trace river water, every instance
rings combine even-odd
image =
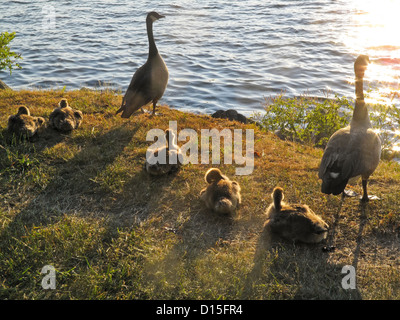
[[[366,73],[366,86],[372,87],[371,100],[399,104],[400,43],[398,11],[400,13],[400,1],[382,0],[326,0],[312,1],[286,0],[216,1],[170,0],[155,2],[138,0],[80,1],[76,0],[56,1],[0,0],[0,31],[16,31],[17,35],[11,44],[13,50],[23,55],[22,69],[13,71],[11,77],[7,71],[0,72],[0,78],[14,89],[41,88],[45,89],[64,88],[70,90],[84,87],[95,88],[107,86],[125,91],[135,70],[146,61],[148,49],[145,21],[147,12],[155,10],[167,17],[154,23],[154,33],[157,46],[169,69],[170,81],[161,102],[179,109],[200,113],[211,113],[218,109],[234,108],[248,115],[255,111],[261,111],[266,98],[285,92],[287,96],[309,95],[316,96],[335,95],[354,97],[353,62],[359,54],[368,54],[373,61]]]

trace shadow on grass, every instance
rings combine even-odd
[[[125,147],[132,139],[139,127],[139,123],[132,128],[121,126],[91,139],[83,144],[82,149],[72,158],[62,163],[56,165],[56,171],[51,180],[42,191],[19,212],[14,216],[13,221],[8,224],[7,229],[2,232],[17,237],[33,226],[44,226],[49,223],[54,223],[60,219],[64,214],[74,213],[89,213],[104,212],[103,201],[104,203],[104,192],[99,192],[96,184],[93,180],[101,169],[112,163],[117,157],[123,153]],[[63,135],[56,135],[56,137],[41,142],[33,147],[36,152],[43,149],[54,145],[63,140]]]
[[[237,222],[234,217],[228,216],[220,216],[206,209],[200,199],[200,197],[187,202],[187,206],[174,213],[181,215],[183,221],[181,223],[179,217],[165,217],[162,221],[164,227],[160,226],[160,232],[164,232],[164,238],[171,238],[174,242],[172,246],[158,259],[152,261],[146,265],[146,281],[149,288],[153,288],[153,296],[157,299],[199,299],[197,285],[206,279],[200,279],[206,274],[203,274],[204,267],[208,270],[213,270],[212,264],[217,263],[214,254],[222,247],[228,244],[235,236],[233,231],[234,227]],[[209,297],[215,298],[213,293],[208,293],[206,288],[202,288],[201,299]]]
[[[271,232],[268,226],[265,226],[259,238],[254,257],[254,265],[251,271],[247,276],[246,282],[241,299],[251,299],[263,284],[270,284],[269,290],[273,299],[305,299],[309,300],[320,299],[361,299],[360,292],[356,289],[343,289],[341,283],[345,274],[342,274],[342,269],[344,265],[340,265],[330,262],[329,253],[323,251],[324,242],[317,244],[294,243],[280,238]]]

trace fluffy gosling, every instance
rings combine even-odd
[[[277,234],[286,239],[298,242],[296,241],[307,243],[318,243],[327,237],[328,229],[328,225],[306,205],[300,204],[287,204],[283,202],[284,196],[283,189],[279,187],[275,187],[272,194],[271,194],[273,201],[266,212],[267,218],[267,224],[272,232]]]
[[[176,143],[176,139],[175,135],[172,130],[166,128],[165,133],[166,145],[155,150],[151,156],[145,161],[144,166],[145,171],[150,175],[155,176],[159,176],[164,175],[178,171],[183,161],[183,156],[180,149]],[[162,158],[162,161],[156,159],[154,158]]]
[[[55,108],[50,115],[49,119],[49,123],[51,127],[59,131],[64,133],[68,133],[78,128],[81,124],[83,120],[83,115],[81,111],[71,108],[68,104],[67,99],[62,99],[59,103],[59,107]]]
[[[219,214],[229,214],[233,215],[238,208],[241,202],[240,185],[235,181],[231,181],[227,176],[223,175],[219,169],[215,168],[211,168],[206,172],[205,176],[205,180],[208,184],[208,186],[202,190],[201,189],[200,196],[201,200],[205,203],[205,205],[208,209],[213,211]]]
[[[40,131],[45,127],[45,119],[41,117],[34,117],[30,115],[29,109],[25,106],[20,106],[16,115],[11,115],[8,119],[8,126],[7,128],[9,133],[14,134],[18,137],[23,138],[31,139],[37,136]]]

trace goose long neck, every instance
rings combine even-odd
[[[354,124],[356,123],[371,126],[367,108],[365,104],[364,98],[363,85],[363,77],[357,77],[356,75],[355,84],[355,94],[356,96],[355,107],[354,107],[352,123]]]
[[[363,82],[363,77],[356,77],[355,82],[355,89],[356,101],[359,100],[365,101],[364,100]]]
[[[158,50],[156,46],[153,34],[153,21],[152,21],[149,19],[147,19],[146,24],[147,28],[147,32],[149,44],[149,57],[156,55],[158,52]]]

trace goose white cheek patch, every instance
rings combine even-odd
[[[331,172],[330,175],[332,178],[336,179],[339,175],[339,173]]]

